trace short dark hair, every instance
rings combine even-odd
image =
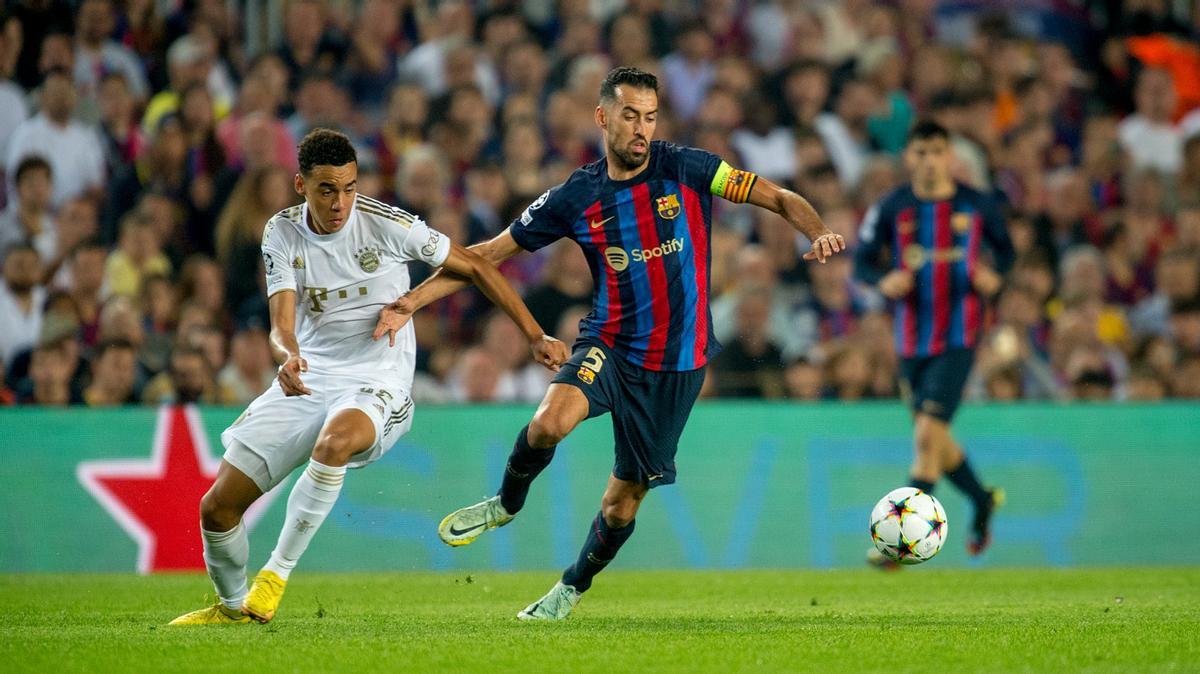
[[[298,161],[301,173],[307,175],[317,166],[343,166],[352,162],[357,162],[356,152],[348,137],[342,133],[328,128],[318,128],[309,132],[302,140],[299,145]]]
[[[658,90],[658,78],[653,74],[634,67],[627,67],[623,66],[612,69],[607,75],[600,86],[600,102],[612,102],[616,97],[616,87],[623,85],[629,85],[634,87],[653,90],[656,94]]]
[[[909,134],[908,141],[928,140],[936,138],[940,138],[949,141],[949,133],[946,127],[935,121],[931,120],[921,120],[911,130]]]
[[[52,168],[46,159],[39,155],[30,155],[23,158],[18,164],[15,174],[14,181],[19,184],[23,178],[28,172],[36,170],[41,170],[45,172],[47,176],[52,178],[53,174]]]

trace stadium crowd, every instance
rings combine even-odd
[[[328,126],[349,133],[359,150],[359,191],[415,212],[459,243],[475,243],[495,235],[543,191],[601,154],[592,114],[600,80],[613,65],[635,65],[660,75],[658,138],[701,147],[804,194],[851,246],[865,210],[904,179],[901,154],[909,126],[919,117],[933,117],[951,130],[958,178],[1002,199],[1018,258],[991,313],[968,394],[972,399],[1200,399],[1200,5],[1166,0],[965,2],[841,0],[535,0],[531,1],[289,0],[280,19],[281,42],[250,53],[266,34],[247,35],[246,17],[265,3],[216,0],[9,0],[0,23],[0,255],[0,355],[2,404],[246,403],[274,379],[258,242],[268,217],[299,199],[292,188],[297,140],[313,127]],[[718,202],[712,236],[712,307],[717,335],[726,347],[711,367],[706,396],[851,400],[897,396],[890,311],[874,290],[854,283],[851,254],[819,266],[799,261],[807,243],[771,212]],[[422,402],[539,400],[550,375],[533,364],[517,328],[472,290],[432,305],[415,319],[420,350],[414,397]],[[585,258],[571,242],[561,242],[542,254],[518,257],[503,267],[545,329],[570,343],[590,303],[591,282]]]

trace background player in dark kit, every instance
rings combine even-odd
[[[956,181],[951,176],[952,153],[946,128],[932,122],[921,122],[911,132],[904,156],[912,181],[896,190],[867,212],[861,229],[856,268],[858,278],[874,285],[894,303],[894,335],[897,352],[902,358],[901,378],[911,398],[914,420],[914,457],[910,485],[929,492],[944,473],[972,501],[975,511],[967,549],[973,556],[981,553],[990,542],[990,517],[1004,496],[1000,490],[983,488],[968,463],[962,447],[951,435],[950,426],[973,362],[974,350],[981,333],[985,302],[1000,290],[1003,274],[1012,263],[1013,250],[1003,217],[993,199]],[[869,561],[884,563],[873,547],[868,555]]]

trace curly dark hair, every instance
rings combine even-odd
[[[639,88],[650,89],[658,93],[658,78],[653,74],[634,67],[617,67],[610,71],[600,85],[600,102],[605,103],[610,103],[616,99],[616,86],[629,85]]]
[[[302,175],[308,175],[315,166],[342,166],[358,160],[355,149],[347,136],[340,132],[325,128],[316,128],[309,132],[302,140],[299,145],[298,161]]]

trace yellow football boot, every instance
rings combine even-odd
[[[264,569],[257,574],[248,594],[244,600],[241,608],[242,612],[254,620],[261,623],[267,623],[273,618],[280,602],[287,582],[272,571]]]
[[[168,625],[222,625],[250,623],[252,619],[239,611],[227,608],[219,602],[212,606],[187,613],[171,621]]]

